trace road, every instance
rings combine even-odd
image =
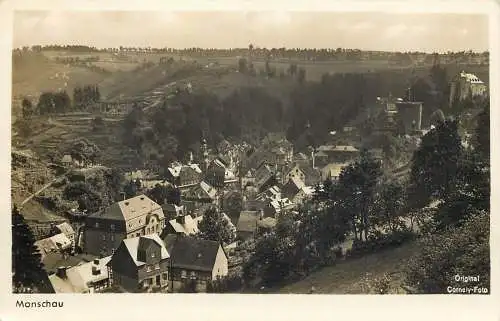
[[[68,174],[71,170],[68,170],[63,174],[53,179],[53,180],[46,184],[41,188],[37,191],[24,200],[20,205],[20,210],[24,204],[25,205],[28,202],[34,197],[49,187],[54,183],[60,179]]]

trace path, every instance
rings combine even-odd
[[[58,180],[67,175],[71,170],[68,170],[63,174],[53,179],[53,180],[46,184],[41,188],[37,191],[24,200],[20,205],[20,208],[28,202],[34,197],[49,187]]]

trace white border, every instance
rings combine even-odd
[[[3,213],[0,217],[0,245],[0,272],[0,320],[93,320],[97,319],[114,320],[142,320],[146,318],[160,319],[171,318],[186,320],[251,320],[260,319],[283,320],[303,320],[307,319],[322,320],[340,319],[359,320],[419,320],[436,319],[471,320],[500,320],[498,287],[499,275],[499,249],[498,216],[491,215],[492,294],[488,296],[452,296],[440,295],[400,296],[326,295],[320,296],[288,295],[167,295],[114,294],[100,295],[32,295],[25,299],[64,300],[64,309],[34,309],[26,311],[15,308],[15,301],[26,296],[11,294],[10,177],[10,124],[12,17],[13,10],[110,10],[163,10],[167,11],[234,10],[254,11],[271,10],[304,11],[377,11],[396,13],[481,13],[490,15],[490,79],[492,106],[492,138],[496,137],[499,112],[495,107],[499,105],[499,55],[500,5],[492,1],[364,1],[286,0],[273,2],[264,0],[246,1],[231,0],[137,1],[75,1],[53,0],[23,1],[19,0],[0,3],[0,52],[3,69],[0,75],[1,120],[2,140],[6,148],[0,149],[0,173],[3,180],[0,202]],[[498,209],[496,175],[496,166],[492,166],[492,214]],[[499,150],[491,140],[492,164],[497,164]]]

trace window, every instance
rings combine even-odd
[[[151,266],[148,265],[146,269],[147,272],[151,272],[152,270]]]
[[[106,239],[106,235],[103,234],[102,236],[102,240],[105,241]]]
[[[160,229],[159,224],[156,225],[156,230],[159,231]]]
[[[153,251],[151,254],[152,259],[153,258],[155,257],[155,253]]]
[[[187,271],[186,270],[182,270],[181,273],[181,278],[185,279],[187,276]]]
[[[148,227],[146,231],[147,234],[150,234],[150,228]]]
[[[166,273],[161,274],[163,275],[163,279],[166,280],[168,280],[168,274]]]
[[[114,234],[111,234],[110,238],[112,242],[113,241],[115,240]]]
[[[190,276],[191,279],[196,279],[196,272],[195,271],[191,271]]]
[[[97,221],[95,224],[96,229],[97,228],[99,228],[99,223]]]
[[[155,270],[159,270],[160,268],[160,264],[156,264],[155,266]]]
[[[115,226],[116,225],[112,224],[110,226],[111,231],[114,231],[115,230]]]

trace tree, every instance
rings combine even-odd
[[[475,213],[463,226],[451,229],[442,234],[429,235],[420,242],[420,250],[418,255],[410,260],[406,268],[406,283],[415,288],[420,292],[429,294],[448,293],[448,287],[464,287],[464,283],[455,279],[455,275],[470,276],[479,276],[479,280],[467,283],[467,287],[490,288],[490,252],[489,239],[490,231],[489,212],[484,211]]]
[[[31,100],[27,99],[28,98],[23,98],[22,103],[22,113],[24,118],[30,118],[33,114],[34,113],[33,106]]]
[[[70,146],[69,152],[73,159],[75,159],[81,162],[86,162],[94,163],[100,156],[101,152],[98,146],[83,137],[82,139],[77,140]]]
[[[486,102],[482,112],[479,114],[477,126],[475,132],[475,147],[482,157],[490,163],[490,108],[489,99],[485,99]]]
[[[44,274],[43,267],[41,260],[41,255],[35,245],[35,239],[32,232],[26,222],[24,218],[15,205],[12,211],[12,254],[13,282],[15,288],[26,287],[32,288],[38,286]]]
[[[375,201],[375,210],[374,221],[373,223],[382,227],[387,227],[391,233],[394,233],[405,226],[402,218],[404,209],[406,208],[406,197],[405,193],[406,191],[405,186],[397,181],[387,181],[382,187],[382,189]]]
[[[230,223],[224,216],[224,215],[212,207],[206,210],[203,216],[203,219],[199,222],[198,226],[200,237],[207,240],[211,240],[216,241],[223,244],[229,244],[235,239],[236,235],[234,227]]]
[[[412,186],[412,193],[410,196],[411,206],[416,208],[427,205],[430,199],[435,198],[444,198],[450,191],[453,187],[457,176],[458,165],[459,159],[463,153],[463,149],[458,131],[458,125],[456,121],[452,120],[447,120],[428,132],[422,139],[420,146],[414,153],[412,160],[412,164],[410,178],[410,183]]]
[[[374,201],[376,188],[379,182],[382,172],[380,163],[366,150],[362,150],[360,157],[357,161],[343,168],[339,176],[339,187],[337,191],[338,198],[337,203],[340,210],[350,215],[351,226],[356,240],[361,240],[364,232],[365,241],[368,240],[369,231],[371,227],[369,216],[374,213]]]

